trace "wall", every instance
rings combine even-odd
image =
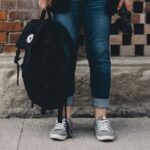
[[[119,34],[113,33],[114,31],[111,32],[110,41],[110,47],[111,55],[114,56],[150,56],[150,0],[134,0],[134,8],[132,14],[132,23],[134,31],[133,35],[121,34],[120,32]],[[0,53],[4,53],[4,52],[8,53],[16,51],[15,50],[15,43],[26,23],[26,22],[32,18],[36,18],[40,15],[40,10],[37,3],[37,0],[0,0]],[[84,36],[82,32],[81,31],[80,42],[80,47],[81,49],[80,54],[81,56],[85,56],[84,47]],[[112,24],[117,17],[118,16],[113,16],[112,19]]]

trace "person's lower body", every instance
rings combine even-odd
[[[74,89],[75,75],[75,71],[77,55],[78,47],[78,36],[81,20],[85,30],[86,50],[87,58],[89,63],[90,69],[90,84],[92,96],[92,101],[91,105],[95,108],[95,130],[96,136],[98,140],[112,140],[115,138],[113,130],[110,123],[106,117],[107,115],[107,110],[109,107],[110,85],[111,67],[109,52],[109,36],[110,18],[106,12],[106,0],[86,0],[82,1],[78,0],[72,0],[72,11],[68,13],[60,14],[55,14],[55,19],[64,25],[67,29],[71,36],[74,43],[75,48],[74,57],[74,63],[72,67],[72,75],[69,80],[70,86],[68,93],[67,102],[67,118],[71,119],[71,109],[73,105],[74,101],[74,95],[75,87]],[[53,132],[58,131],[58,125],[55,125]],[[65,121],[60,129],[65,129]],[[66,134],[64,137],[63,140],[67,138]],[[64,130],[62,134],[64,136]]]

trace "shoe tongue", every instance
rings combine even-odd
[[[102,116],[97,118],[95,119],[97,120],[106,120],[106,116]]]

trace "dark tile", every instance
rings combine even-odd
[[[144,45],[135,45],[135,56],[144,56]]]
[[[111,56],[120,56],[120,46],[118,45],[111,45]]]

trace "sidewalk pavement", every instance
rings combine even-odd
[[[74,130],[74,138],[63,141],[54,141],[50,139],[48,134],[50,130],[53,126],[56,118],[32,119],[28,119],[13,118],[9,119],[0,119],[0,150],[150,150],[150,118],[110,118],[113,127],[116,132],[117,138],[115,142],[110,142],[104,143],[99,141],[95,138],[93,124],[94,118],[73,118],[73,122],[74,122],[76,127]]]

